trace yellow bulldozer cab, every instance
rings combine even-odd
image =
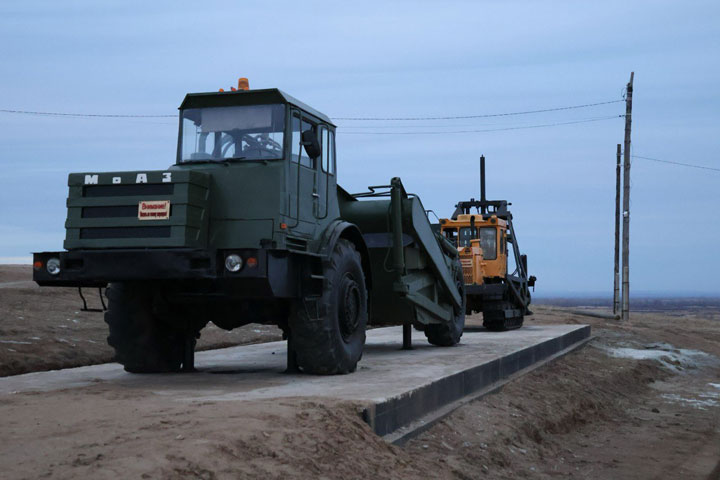
[[[441,231],[445,238],[455,245],[458,250],[463,268],[464,280],[467,285],[479,285],[485,283],[488,278],[504,278],[507,272],[507,221],[499,218],[495,215],[489,216],[484,219],[482,215],[460,214],[456,220],[448,219],[440,219]]]

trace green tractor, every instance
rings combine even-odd
[[[330,118],[277,89],[187,94],[179,110],[179,137],[176,163],[165,170],[69,174],[65,251],[34,253],[34,281],[46,286],[88,287],[105,289],[109,304],[104,318],[109,327],[108,343],[115,349],[117,359],[129,373],[193,370],[195,342],[208,321],[228,330],[252,323],[279,325],[288,341],[288,368],[316,374],[352,373],[361,357],[368,325],[403,325],[403,345],[409,348],[411,327],[423,330],[430,344],[449,347],[459,342],[464,327],[465,297],[462,271],[456,248],[432,229],[419,197],[407,194],[399,178],[361,194],[350,194],[336,184],[335,126]]]

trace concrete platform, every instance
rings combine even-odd
[[[340,376],[314,376],[302,374],[283,374],[286,357],[285,342],[276,342],[199,352],[196,359],[197,373],[145,375],[129,375],[117,364],[108,364],[0,378],[0,395],[34,391],[48,391],[108,383],[144,390],[180,402],[232,402],[289,397],[307,397],[349,400],[363,405],[363,417],[378,435],[387,435],[453,403],[486,389],[520,371],[582,343],[590,337],[590,327],[582,325],[557,325],[553,326],[528,326],[509,332],[466,331],[459,346],[447,348],[435,347],[428,344],[422,332],[413,332],[414,350],[403,352],[401,326],[369,330],[364,356],[356,373]]]

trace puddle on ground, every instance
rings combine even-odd
[[[657,361],[670,370],[680,371],[687,368],[694,368],[711,363],[714,358],[712,355],[698,350],[676,348],[672,345],[665,343],[653,343],[636,348],[630,347],[619,347],[601,346],[610,356],[621,358],[629,358],[639,360],[652,360]]]
[[[718,358],[705,352],[698,350],[677,348],[667,343],[654,343],[643,345],[633,344],[633,346],[617,346],[599,345],[608,355],[618,358],[626,358],[638,360],[651,360],[659,362],[662,366],[677,373],[681,372],[687,369],[696,369],[704,366],[715,365],[720,362]],[[720,383],[707,383],[701,391],[682,391],[682,395],[677,393],[663,393],[659,396],[666,402],[680,404],[701,410],[720,406]]]
[[[675,394],[662,394],[660,397],[672,403],[678,403],[690,406],[702,410],[707,410],[707,407],[717,407],[720,403],[716,400],[718,396],[711,398],[706,397],[707,393],[700,393],[698,398],[690,398]]]

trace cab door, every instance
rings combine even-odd
[[[292,228],[293,232],[308,236],[313,235],[318,220],[326,217],[328,213],[329,180],[326,171],[329,167],[323,168],[323,161],[329,161],[330,156],[323,159],[323,155],[330,155],[322,152],[326,150],[323,146],[321,139],[321,131],[327,131],[327,126],[318,124],[315,120],[310,118],[299,110],[293,108],[291,121],[292,139],[290,170],[288,177],[288,197],[290,214],[293,218],[297,218],[297,225]],[[302,133],[310,130],[321,146],[321,152],[317,158],[310,158],[302,143]],[[334,171],[334,152],[332,156]]]
[[[301,111],[293,109],[291,122],[292,132],[292,140],[290,170],[289,178],[290,184],[288,188],[291,214],[299,222],[294,229],[294,233],[312,235],[312,227],[315,223],[313,210],[314,200],[316,161],[308,156],[302,144],[302,132],[316,127],[305,118],[303,118]]]
[[[320,125],[320,143],[322,151],[320,159],[317,166],[316,199],[316,218],[323,219],[328,216],[328,210],[330,202],[329,195],[335,188],[335,151],[334,132],[326,125]]]

